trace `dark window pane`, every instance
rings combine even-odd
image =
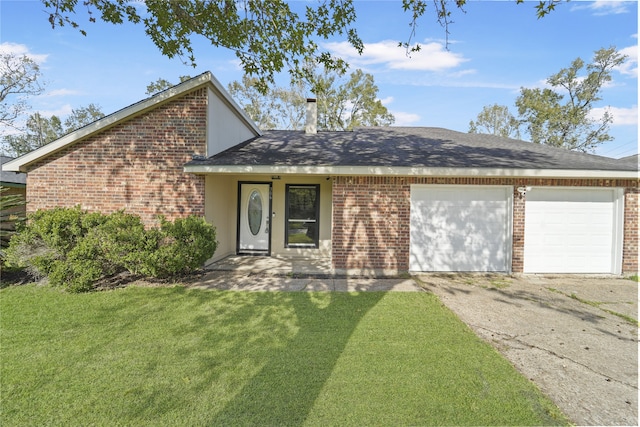
[[[319,186],[288,185],[287,188],[287,216],[286,245],[289,247],[318,247],[318,220]]]
[[[315,219],[316,212],[317,192],[315,187],[299,188],[301,187],[289,187],[289,219]]]
[[[316,237],[316,223],[294,222],[290,222],[288,226],[288,243],[291,244],[315,245]]]

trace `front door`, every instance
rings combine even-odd
[[[271,183],[253,183],[239,182],[238,225],[238,254],[261,254],[268,255],[270,251],[270,241],[271,229],[270,225],[271,213]]]

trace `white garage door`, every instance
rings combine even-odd
[[[585,189],[575,188],[553,189],[536,187],[526,193],[525,216],[524,272],[531,273],[619,273],[621,257],[622,196],[621,190],[611,189]]]
[[[446,186],[415,185],[411,186],[410,271],[509,271],[511,248],[511,187]]]

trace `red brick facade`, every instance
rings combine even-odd
[[[408,271],[409,266],[410,216],[410,185],[415,184],[479,185],[506,185],[514,187],[512,265],[512,272],[522,272],[524,265],[524,216],[526,199],[520,197],[515,188],[522,186],[568,186],[614,187],[625,188],[625,216],[622,270],[626,273],[638,272],[638,180],[592,179],[541,179],[519,178],[454,178],[346,176],[333,178],[333,210],[332,257],[334,268],[343,269]]]
[[[140,215],[145,223],[154,224],[156,215],[162,214],[171,219],[191,215],[204,215],[204,177],[183,173],[183,165],[191,159],[193,154],[202,154],[206,153],[207,89],[203,87],[173,101],[124,122],[72,145],[31,166],[27,178],[28,211],[80,204],[83,209],[108,213],[122,209]]]
[[[624,239],[623,248],[622,271],[628,273],[637,273],[639,268],[638,264],[639,254],[638,250],[639,232],[639,211],[638,207],[639,193],[639,189],[637,186],[634,188],[626,188],[625,193],[624,226]]]

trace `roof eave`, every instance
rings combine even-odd
[[[448,168],[363,166],[280,166],[258,165],[184,165],[184,172],[198,174],[293,174],[330,175],[334,176],[347,175],[373,176],[399,176],[462,177],[517,177],[540,178],[578,178],[601,179],[638,179],[638,171],[613,170],[598,170],[546,169],[485,168]]]

